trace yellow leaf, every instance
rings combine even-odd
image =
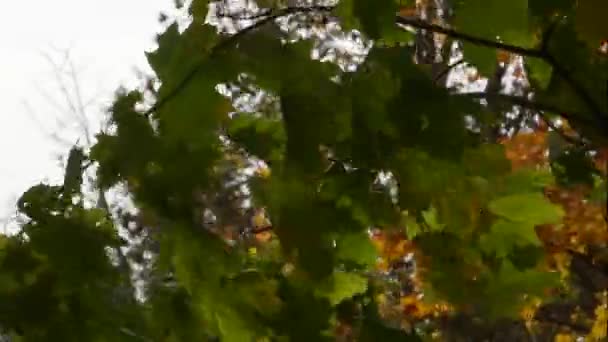
[[[560,333],[556,335],[554,339],[554,342],[574,342],[575,340],[575,339],[572,335],[564,333]]]

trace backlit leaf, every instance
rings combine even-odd
[[[364,293],[367,289],[368,279],[355,273],[341,272],[338,271],[334,273],[332,277],[327,280],[324,284],[317,288],[316,293],[319,296],[327,298],[332,305],[336,305],[343,301],[356,295]]]
[[[496,199],[491,202],[488,207],[493,213],[511,221],[526,223],[532,225],[554,223],[559,223],[564,215],[563,209],[551,203],[539,193],[525,193],[512,195]]]
[[[337,245],[336,258],[357,263],[366,266],[375,266],[378,256],[376,249],[372,244],[368,235],[364,233],[357,234],[347,234],[338,238]]]

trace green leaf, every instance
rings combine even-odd
[[[212,1],[208,0],[192,0],[188,9],[188,13],[192,16],[194,25],[200,25],[204,24],[207,16],[209,3]]]
[[[516,222],[503,220],[499,220],[492,225],[489,232],[481,236],[480,241],[481,248],[486,254],[493,255],[499,258],[503,258],[510,254],[515,247],[523,247],[528,245],[541,246],[542,244],[536,233],[533,225],[526,222]]]
[[[315,292],[317,296],[327,298],[332,305],[336,305],[345,300],[351,298],[356,295],[361,294],[366,292],[368,284],[367,278],[355,273],[342,272],[337,271],[323,284],[318,287]]]
[[[498,318],[507,315],[515,318],[523,303],[524,298],[524,294],[531,296],[544,296],[545,290],[559,285],[559,274],[539,271],[533,269],[529,269],[524,271],[519,271],[513,266],[511,262],[505,259],[502,263],[499,272],[488,279],[488,286],[483,296],[486,300],[483,304],[490,318]]]
[[[404,226],[406,230],[406,235],[409,240],[413,239],[417,236],[422,233],[422,229],[416,220],[416,218],[412,216],[406,211],[403,211],[401,217],[401,222],[402,226]]]
[[[222,341],[230,342],[251,341],[255,339],[256,335],[254,330],[243,321],[238,312],[233,309],[226,308],[216,313],[215,316]]]
[[[206,25],[190,25],[184,32],[180,34],[178,28],[178,24],[174,23],[167,28],[162,34],[157,37],[158,47],[154,52],[145,53],[150,65],[165,87],[173,87],[180,82],[208,56],[208,54],[218,41],[218,36],[215,32],[213,27]]]
[[[467,173],[470,175],[480,176],[487,179],[507,175],[511,170],[511,163],[506,157],[504,146],[499,144],[484,144],[476,148],[467,149],[464,154],[462,163],[465,165]]]
[[[545,258],[545,253],[546,253],[544,245],[538,246],[532,245],[520,246],[522,247],[517,246],[512,250],[508,257],[515,267],[519,270],[531,269],[538,266],[541,261]]]
[[[362,27],[362,30],[372,39],[377,39],[382,38],[385,34],[394,32],[397,28],[394,24],[394,17],[398,10],[397,2],[393,0],[380,0],[373,2],[362,0],[345,0],[348,1],[352,1],[354,14],[358,17]]]
[[[336,257],[342,260],[349,261],[366,266],[372,266],[376,264],[378,256],[378,252],[371,242],[369,236],[365,233],[352,233],[341,236],[337,241],[337,246]]]
[[[602,177],[598,175],[593,175],[593,179],[594,181],[591,194],[590,193],[589,197],[594,203],[601,204],[605,204],[608,200],[608,193],[606,185],[607,181],[605,177]]]
[[[483,107],[478,101],[436,84],[428,67],[413,62],[416,48],[411,35],[394,23],[403,0],[341,0],[334,11],[344,29],[356,29],[375,46],[355,71],[344,72],[333,62],[310,59],[319,39],[301,39],[296,43],[275,19],[228,37],[205,23],[210,0],[192,0],[188,10],[193,22],[182,34],[175,23],[159,36],[157,50],[146,54],[155,76],[143,91],[120,91],[109,109],[112,129],[99,135],[89,157],[100,164],[97,181],[101,191],[120,184],[132,196],[137,216],[122,215],[120,222],[140,243],[125,257],[139,260],[143,251],[152,252],[157,262],[146,263],[142,273],[148,298],[144,304],[132,298],[131,271],[115,265],[107,253],[124,245],[108,212],[73,203],[66,193],[79,193],[83,151],[71,150],[63,186],[34,185],[18,201],[21,233],[9,237],[0,235],[0,325],[4,332],[19,332],[23,341],[204,341],[214,338],[224,341],[333,341],[344,326],[361,335],[351,338],[363,341],[419,341],[426,327],[437,327],[437,316],[415,325],[411,334],[389,325],[393,297],[408,284],[401,269],[368,279],[379,255],[365,232],[373,226],[412,238],[424,257],[424,294],[436,301],[449,301],[456,316],[475,317],[489,337],[500,333],[491,320],[516,314],[525,295],[542,295],[548,287],[557,286],[559,277],[536,269],[547,253],[535,232],[536,224],[559,224],[565,213],[541,194],[548,185],[593,184],[595,201],[605,200],[605,183],[590,169],[592,161],[551,132],[548,139],[552,168],[513,170],[502,145],[481,140],[488,129],[501,126],[503,114]],[[449,21],[457,31],[530,49],[547,37],[548,52],[563,70],[555,72],[544,62],[524,56],[536,101],[561,109],[550,115],[568,114],[569,125],[595,146],[606,146],[602,108],[607,108],[608,59],[595,46],[606,32],[601,0],[456,0]],[[233,234],[250,225],[251,212],[264,208],[272,225],[271,241]],[[497,63],[496,50],[464,41],[464,54],[488,76]],[[314,15],[308,10],[284,18],[297,33]],[[251,157],[265,159],[272,173],[249,178]],[[217,93],[219,84],[239,85],[240,93],[229,96]],[[279,10],[293,1],[263,0],[256,4]],[[483,125],[481,134],[467,128],[469,115]],[[146,114],[137,108],[151,95],[155,106]],[[599,109],[571,85],[574,79]],[[375,294],[384,294],[389,302],[380,307]],[[403,323],[403,312],[394,307],[396,322]],[[231,113],[236,108],[252,108],[255,113]],[[171,272],[172,286],[160,280]],[[552,37],[539,36],[552,30]]]
[[[333,12],[334,14],[340,18],[340,23],[344,30],[360,29],[360,23],[358,17],[354,16],[354,12],[355,0],[340,0]]]
[[[266,317],[271,317],[277,314],[281,309],[282,302],[278,295],[278,291],[279,285],[277,280],[266,277],[262,272],[254,271],[244,271],[227,280],[227,284],[224,290],[233,295],[235,300],[242,306],[240,307],[254,310],[260,315]]]
[[[325,297],[319,297],[314,294],[315,288],[317,284],[312,282],[312,284],[303,282],[299,279],[290,280],[283,282],[280,292],[285,304],[277,320],[272,322],[272,326],[278,336],[284,336],[290,341],[325,341],[329,342],[334,340],[324,335],[323,332],[330,327],[330,316],[333,310],[328,301]],[[306,310],[302,310],[305,306]]]
[[[178,31],[177,24],[172,24],[158,39],[158,50],[147,54],[149,63],[162,83],[158,93],[159,103],[163,105],[155,111],[154,115],[160,119],[160,130],[170,136],[175,140],[189,138],[205,144],[210,145],[214,142],[215,131],[219,122],[227,117],[227,113],[231,108],[230,103],[216,91],[216,86],[223,78],[231,74],[230,63],[221,68],[217,61],[219,55],[211,55],[211,51],[218,41],[218,36],[212,27],[208,25],[190,25],[181,35]]]
[[[460,0],[455,3],[454,25],[461,31],[492,40],[499,39],[507,43],[523,46],[530,46],[533,41],[533,37],[530,33],[528,23],[528,0],[513,0],[509,1],[497,0]],[[490,76],[497,63],[496,50],[463,41],[464,55],[476,66],[483,75]]]
[[[546,89],[550,83],[553,70],[551,66],[546,62],[536,58],[526,58],[526,62],[530,76],[533,82],[534,82],[542,89]]]
[[[565,214],[561,207],[550,202],[541,193],[526,193],[507,196],[496,199],[489,203],[488,207],[491,212],[508,220],[513,221],[520,222],[532,225],[547,224],[554,224],[560,222]]]
[[[496,180],[493,185],[494,189],[494,193],[496,197],[508,196],[509,195],[524,193],[540,192],[547,186],[555,183],[555,179],[550,170],[544,169],[524,168],[513,172],[500,179]]]
[[[431,232],[438,232],[442,230],[445,226],[446,225],[438,222],[437,212],[436,207],[432,206],[427,210],[422,212],[422,215]]]
[[[398,163],[395,169],[395,175],[400,185],[400,204],[404,210],[413,210],[413,212],[425,210],[429,208],[433,197],[448,191],[448,189],[453,188],[462,178],[464,172],[461,165],[445,160],[431,157],[428,153],[419,149],[408,149],[399,154],[397,159]]]
[[[268,162],[279,162],[283,157],[286,140],[284,127],[281,121],[269,119],[262,117],[256,117],[247,113],[235,115],[229,123],[227,132],[229,137],[244,148],[250,153]]]

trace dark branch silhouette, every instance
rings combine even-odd
[[[520,96],[504,94],[489,94],[485,92],[470,92],[468,93],[453,93],[454,96],[463,96],[475,98],[486,99],[490,97],[510,103],[519,106],[536,111],[539,111],[556,113],[570,121],[593,126],[594,122],[587,119],[581,114],[576,112],[566,111],[556,106],[549,104],[530,100]]]
[[[443,70],[435,77],[434,82],[437,83],[453,69],[458,66],[467,62],[463,59],[460,59],[455,62],[449,65]]]
[[[561,65],[557,60],[547,49],[548,41],[554,28],[547,31],[548,35],[540,49],[526,48],[483,38],[460,32],[453,29],[447,28],[415,18],[397,16],[397,23],[399,24],[444,34],[450,37],[466,41],[484,47],[499,49],[519,55],[527,57],[535,57],[543,60],[553,67],[556,74],[569,84],[573,90],[585,103],[592,113],[597,122],[604,131],[608,132],[608,115],[601,110],[601,106],[594,101],[585,89],[571,74],[566,68]]]
[[[452,38],[463,40],[484,47],[499,49],[522,56],[538,58],[543,60],[552,66],[556,74],[569,84],[576,94],[583,100],[595,119],[595,123],[587,122],[592,125],[599,125],[600,130],[608,132],[608,114],[602,111],[600,105],[596,103],[585,89],[547,50],[548,40],[555,27],[551,28],[546,32],[545,40],[540,49],[523,47],[499,42],[479,37],[427,22],[417,18],[405,17],[397,15],[395,20],[398,24],[426,30],[447,35]],[[281,17],[296,13],[330,12],[336,7],[332,6],[311,6],[309,7],[291,7],[279,10],[273,13],[266,12],[249,17],[236,17],[230,14],[229,17],[236,19],[246,19],[263,18],[255,23],[225,39],[219,43],[211,50],[210,57],[231,46],[241,37],[256,29]],[[587,121],[584,116],[564,113],[569,112],[555,106],[544,104],[518,97],[499,94],[492,96],[507,100],[513,104],[540,111],[548,111],[562,114],[564,118],[580,122]],[[193,78],[203,65],[202,61],[196,66],[165,96],[159,99],[156,104],[143,113],[146,117],[156,112],[185,87]],[[488,97],[484,94],[477,94],[477,97]],[[472,97],[473,94],[466,94]]]
[[[297,13],[324,12],[331,12],[334,7],[330,6],[314,6],[310,7],[292,7],[280,10],[273,14],[269,14],[250,26],[243,29],[220,42],[211,50],[210,57],[233,45],[239,38],[279,18],[292,14]],[[144,113],[145,116],[149,116],[153,113],[157,111],[186,86],[193,78],[203,65],[204,61],[197,65],[185,76],[183,80],[176,85],[166,96],[158,100],[158,102]]]

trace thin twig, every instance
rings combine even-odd
[[[449,65],[436,76],[434,80],[434,83],[436,83],[449,73],[451,70],[460,65],[464,63],[465,63],[464,59],[459,59],[459,60]]]
[[[252,229],[250,232],[255,235],[266,232],[272,231],[273,228],[272,225],[266,225],[268,226],[264,226]]]
[[[56,81],[59,88],[69,109],[73,113],[77,113],[77,108],[75,104],[72,100],[72,97],[70,93],[62,79],[60,66],[51,58],[49,54],[42,52],[41,54],[48,62],[53,68],[53,72],[55,75]],[[66,63],[66,61],[63,62]],[[67,56],[67,51],[66,54]],[[68,58],[70,57],[65,57]]]
[[[451,37],[469,42],[476,45],[499,49],[519,55],[529,57],[535,57],[543,60],[552,66],[555,72],[566,81],[574,91],[585,103],[592,113],[596,121],[596,125],[600,125],[601,129],[608,132],[608,116],[595,101],[578,81],[557,61],[555,57],[546,50],[527,48],[503,43],[471,35],[424,21],[417,18],[405,17],[397,16],[396,22],[400,24],[444,34]]]
[[[38,84],[34,84],[34,86],[40,95],[45,98],[46,101],[55,108],[56,111],[61,112],[65,112],[67,108],[65,108],[60,104],[51,96]],[[60,128],[65,128],[68,124],[64,121],[62,121],[58,118],[56,118],[56,122],[60,125]]]
[[[72,143],[62,138],[57,134],[51,131],[49,131],[36,115],[34,111],[30,105],[28,101],[23,101],[22,103],[27,113],[30,118],[39,129],[42,133],[50,137],[60,144],[71,147]]]
[[[517,135],[521,129],[530,111],[530,110],[526,108],[525,110],[521,110],[519,116],[516,120],[515,125],[516,125],[513,129],[513,134],[512,132],[511,137],[513,137]],[[509,132],[510,130],[512,128],[509,128]]]
[[[90,134],[88,119],[86,115],[86,106],[83,101],[81,93],[80,84],[76,73],[76,69],[70,56],[69,49],[64,52],[63,62],[58,63],[47,53],[41,51],[41,54],[49,63],[52,67],[56,83],[64,98],[69,110],[77,121],[80,128],[84,133],[87,146],[91,145],[91,132]],[[67,66],[68,69],[66,73],[70,77],[69,81],[64,81],[64,77],[62,74]],[[71,81],[72,85],[72,91],[71,93],[66,84]],[[57,109],[62,109],[53,101],[49,101],[57,107]],[[47,95],[47,101],[49,98]]]
[[[532,57],[544,58],[544,54],[540,50],[525,48],[519,46],[502,43],[496,41],[483,38],[464,33],[448,28],[421,20],[417,18],[397,16],[396,22],[402,25],[411,26],[419,29],[423,29],[444,34],[450,37],[466,41],[477,45],[504,50],[515,54]]]
[[[608,134],[608,114],[602,111],[600,106],[596,103],[582,85],[575,80],[568,70],[564,67],[550,54],[546,53],[544,58],[553,68],[556,73],[566,81],[578,96],[582,99],[590,110],[600,126]]]
[[[579,113],[565,113],[562,109],[550,104],[529,100],[523,97],[505,94],[489,94],[485,92],[470,92],[468,93],[456,93],[451,95],[458,96],[464,96],[473,98],[486,99],[489,97],[493,97],[500,100],[506,101],[515,105],[521,106],[521,107],[534,110],[539,112],[542,111],[557,113],[571,122],[577,122],[589,125],[594,125],[595,123],[587,119]]]
[[[253,14],[249,16],[242,16],[238,14],[230,14],[218,13],[217,17],[220,18],[229,18],[235,20],[253,20],[265,17],[271,14],[272,10],[268,9],[265,9],[267,10],[260,12],[262,13]]]
[[[549,43],[557,27],[560,20],[553,20],[549,25],[542,35],[542,39],[540,47],[540,50],[545,52],[549,50]]]
[[[69,63],[70,71],[69,71],[73,86],[76,99],[76,103],[78,110],[75,114],[79,116],[81,123],[81,127],[85,136],[87,146],[91,146],[91,134],[89,128],[88,119],[86,115],[86,108],[83,101],[80,88],[80,84],[77,77],[75,67],[71,59],[67,62]]]
[[[333,10],[334,6],[314,6],[310,7],[292,7],[283,9],[269,15],[218,43],[210,52],[210,57],[233,45],[239,38],[277,19],[291,14],[298,13],[323,12],[329,12]],[[157,111],[169,101],[173,97],[183,89],[194,77],[204,64],[204,61],[196,65],[184,78],[181,82],[176,85],[166,96],[162,98],[153,106],[143,114],[148,117],[153,113]]]
[[[444,34],[453,38],[463,40],[478,45],[502,50],[523,56],[541,58],[551,65],[556,73],[566,81],[591,110],[596,122],[591,124],[600,125],[601,129],[608,129],[608,117],[585,90],[555,58],[545,50],[527,48],[478,37],[424,21],[417,18],[397,16],[395,21],[399,24]],[[225,48],[230,46],[242,36],[276,19],[293,13],[322,12],[330,12],[335,8],[332,6],[316,6],[312,7],[289,7],[270,14],[254,24],[240,31],[219,43],[212,50],[210,55],[217,53]],[[203,65],[203,63],[199,63],[169,93],[143,114],[148,116],[157,111],[167,102],[185,87],[193,78]],[[528,108],[540,110],[546,110],[562,114],[564,111],[552,105],[534,102],[518,97],[499,94],[492,96],[510,100],[513,103]],[[487,94],[483,93],[477,96],[487,98]],[[585,119],[578,117],[579,122]]]
[[[567,135],[564,131],[560,129],[548,118],[541,112],[539,112],[543,120],[551,129],[557,133],[566,141],[573,145],[588,149],[590,148],[582,139],[578,138],[578,139],[569,135]]]

